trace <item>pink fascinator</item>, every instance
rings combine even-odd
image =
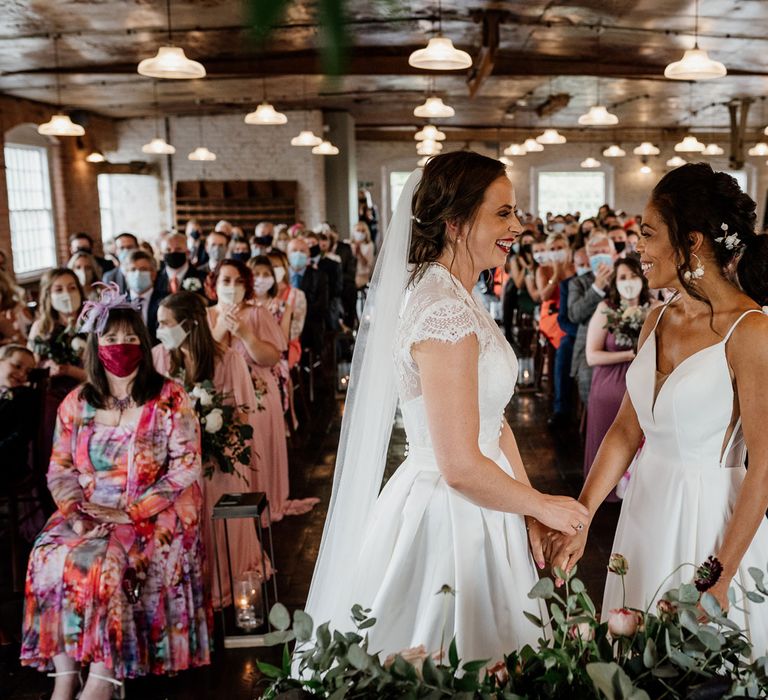
[[[78,333],[85,333],[95,332],[98,336],[102,334],[106,328],[110,312],[114,309],[132,309],[140,313],[139,301],[129,301],[126,294],[121,293],[117,284],[113,282],[107,284],[99,282],[92,285],[103,287],[98,301],[86,301],[78,320]]]

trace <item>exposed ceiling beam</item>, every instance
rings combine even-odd
[[[502,20],[502,13],[494,10],[487,10],[475,15],[475,21],[482,22],[482,43],[477,57],[467,79],[470,97],[474,98],[485,81],[493,71],[496,55],[498,51],[500,39],[500,24]]]

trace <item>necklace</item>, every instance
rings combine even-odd
[[[120,399],[113,397],[111,401],[111,408],[118,410],[121,416],[123,412],[130,408],[133,403],[132,396],[128,395]]]

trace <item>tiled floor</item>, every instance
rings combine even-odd
[[[290,608],[301,607],[306,598],[319,545],[331,486],[340,418],[340,404],[331,398],[315,407],[312,429],[306,429],[291,451],[292,477],[292,495],[296,497],[318,496],[322,502],[310,514],[286,519],[273,527],[280,599]],[[581,485],[581,451],[578,435],[574,429],[554,435],[546,428],[547,400],[542,395],[526,394],[515,397],[508,409],[508,418],[517,437],[525,464],[535,487],[546,492],[576,495]],[[229,700],[248,700],[259,695],[260,687],[256,659],[270,660],[274,658],[273,650],[224,650],[218,649],[210,668],[183,673],[174,678],[150,678],[127,683],[127,698],[196,700],[225,698]],[[602,596],[606,566],[618,513],[618,505],[608,503],[597,516],[586,556],[580,566],[580,575],[598,604]],[[50,686],[50,682],[37,672],[18,669],[12,647],[0,648],[0,681],[0,700],[11,699],[25,700],[38,699]],[[390,451],[388,473],[396,467],[403,455],[404,433],[396,426]],[[0,621],[4,628],[17,629],[18,604],[7,603],[0,608]]]

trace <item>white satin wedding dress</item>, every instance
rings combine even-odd
[[[630,562],[626,582],[626,605],[643,610],[657,602],[651,598],[664,579],[681,563],[700,564],[717,552],[745,476],[745,447],[739,417],[728,435],[733,421],[734,392],[726,355],[727,343],[740,320],[753,311],[748,311],[736,320],[722,341],[694,353],[673,370],[656,393],[656,327],[641,348],[626,375],[627,390],[645,435],[645,443],[634,467],[623,502],[612,552],[622,553]],[[739,604],[749,615],[731,607],[729,617],[749,633],[756,657],[768,650],[768,602],[758,604],[745,600]],[[751,590],[755,587],[747,569],[752,566],[764,571],[768,561],[768,521],[763,519],[734,579]],[[619,577],[608,573],[602,611],[604,618],[611,609],[622,607],[622,585]],[[657,595],[694,579],[693,567],[685,567],[670,578]],[[660,311],[656,326],[667,309]],[[737,599],[744,597],[737,588]]]
[[[501,659],[503,654],[537,640],[537,628],[524,617],[524,610],[541,616],[538,602],[526,597],[538,578],[529,550],[523,516],[480,508],[444,483],[432,446],[418,369],[410,354],[413,344],[432,339],[452,343],[474,333],[481,346],[477,370],[479,385],[480,427],[479,448],[510,476],[513,472],[499,445],[504,410],[513,393],[517,374],[517,359],[492,318],[442,265],[432,264],[407,296],[394,344],[400,406],[409,444],[408,456],[380,493],[364,533],[358,559],[354,568],[353,601],[371,608],[378,622],[370,631],[369,648],[385,655],[422,644],[431,652],[438,651],[443,640],[446,646],[455,634],[461,659]],[[455,591],[454,596],[437,594],[445,583]]]

